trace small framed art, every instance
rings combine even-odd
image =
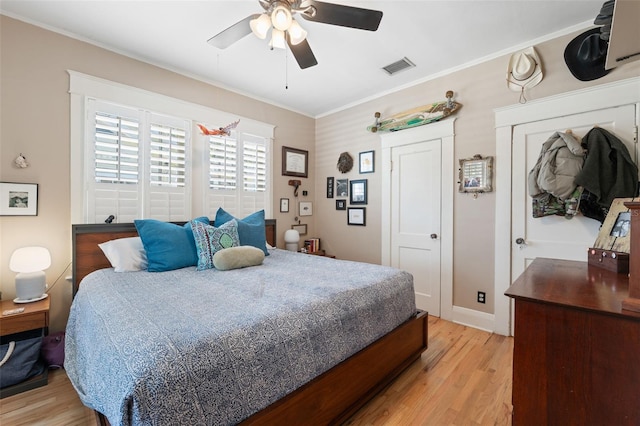
[[[299,235],[306,235],[307,233],[307,224],[296,224],[298,225],[293,225],[292,224],[291,229],[296,230],[298,231]]]
[[[312,202],[300,202],[299,205],[299,215],[302,216],[311,216],[313,213],[313,206]]]
[[[37,216],[38,210],[38,184],[22,183],[0,182],[0,216]]]
[[[336,202],[336,210],[346,210],[346,203],[347,205],[346,199],[337,199]]]
[[[367,179],[362,179],[358,180],[350,180],[350,204],[355,205],[367,205]]]
[[[334,198],[334,177],[327,177],[326,197],[329,198]]]
[[[336,192],[336,196],[339,197],[347,197],[348,195],[348,179],[337,179]]]
[[[282,146],[282,175],[308,178],[308,151]]]
[[[364,152],[359,152],[359,174],[371,173],[375,172],[374,171],[374,151],[368,151]]]
[[[287,198],[281,198],[280,201],[280,211],[281,213],[285,213],[289,212],[289,199]]]
[[[354,208],[350,207],[348,210],[348,225],[353,225],[366,226],[366,208],[360,207]]]
[[[459,192],[466,193],[477,193],[492,192],[492,179],[493,157],[483,157],[480,155],[476,155],[472,158],[458,160],[460,164],[459,175]]]

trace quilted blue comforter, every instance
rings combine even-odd
[[[273,403],[368,345],[411,317],[416,311],[412,276],[406,272],[383,266],[324,258],[274,249],[261,266],[229,271],[196,271],[194,267],[167,272],[138,272],[116,273],[110,268],[97,271],[85,277],[73,302],[66,332],[65,365],[68,375],[84,404],[104,414],[112,425],[214,425],[235,424]]]

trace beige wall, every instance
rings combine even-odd
[[[380,136],[365,131],[377,110],[387,115],[443,98],[446,90],[455,90],[457,100],[464,105],[456,117],[455,161],[478,154],[495,156],[494,108],[518,103],[518,94],[507,90],[505,80],[508,55],[365,103],[317,120],[261,102],[0,15],[0,181],[31,182],[40,184],[39,215],[35,217],[0,217],[0,288],[5,299],[14,298],[13,273],[7,269],[12,250],[25,245],[43,245],[51,250],[53,262],[46,275],[50,284],[61,275],[52,292],[52,329],[63,329],[71,300],[71,285],[63,279],[70,274],[71,249],[70,200],[68,69],[156,92],[276,125],[274,153],[274,216],[278,221],[279,246],[283,245],[282,233],[292,225],[296,210],[292,188],[281,174],[281,145],[309,150],[311,171],[301,190],[309,190],[309,197],[298,199],[314,201],[314,215],[308,221],[310,235],[321,237],[323,248],[340,258],[379,263],[381,258],[380,213],[381,193]],[[454,217],[454,305],[492,313],[494,301],[493,287],[495,192],[477,197],[455,193]],[[564,63],[562,53],[572,35],[535,46],[543,62],[544,78],[541,84],[528,92],[528,98],[532,100],[564,92],[640,75],[640,62],[629,64],[594,82],[580,82],[571,76]],[[335,211],[335,200],[324,197],[327,176],[369,179],[366,227],[347,226],[346,211]],[[343,175],[335,168],[339,154],[348,150],[357,161],[358,152],[376,150],[376,173],[359,176],[356,165],[352,172]],[[32,165],[21,170],[12,167],[13,159],[22,152]],[[279,214],[280,197],[290,198],[291,213]],[[479,305],[474,301],[477,290],[486,291],[487,305]]]
[[[318,198],[314,211],[323,246],[338,257],[376,263],[381,261],[380,209],[381,167],[380,163],[381,145],[379,135],[367,132],[366,127],[372,123],[374,112],[379,111],[384,116],[443,99],[447,90],[454,90],[457,101],[463,104],[455,123],[455,170],[459,169],[457,159],[471,157],[476,154],[495,157],[494,109],[518,103],[519,94],[508,89],[505,80],[510,54],[403,90],[319,119],[316,125],[316,191]],[[444,213],[454,215],[454,305],[489,313],[494,312],[494,272],[495,192],[481,195],[475,200],[470,194],[458,194],[457,185],[453,211]],[[339,176],[335,163],[341,151],[349,151],[356,159],[360,151],[376,150],[376,174],[359,175],[357,169],[343,176],[349,179],[368,178],[367,227],[347,226],[345,212],[335,210],[334,200],[321,197],[327,176]],[[563,52],[569,41],[582,31],[535,46],[543,64],[544,78],[540,84],[527,92],[528,100],[540,99],[552,95],[640,75],[640,62],[631,63],[613,71],[605,77],[591,82],[581,82],[572,76],[564,63]],[[487,303],[483,305],[476,302],[477,291],[486,291]]]
[[[50,293],[52,330],[65,328],[71,299],[71,285],[63,278],[70,275],[71,249],[69,136],[69,82],[68,69],[159,93],[275,125],[275,143],[273,151],[274,216],[278,221],[279,246],[284,246],[282,234],[293,222],[294,210],[287,214],[279,214],[279,199],[283,197],[293,199],[293,188],[287,185],[288,178],[281,176],[281,145],[309,150],[310,160],[314,157],[315,119],[245,97],[178,74],[0,15],[0,181],[39,184],[39,209],[37,217],[0,217],[0,287],[3,299],[15,298],[14,275],[8,268],[9,259],[14,249],[28,245],[40,245],[48,248],[52,256],[52,265],[46,272],[49,286],[61,275]],[[311,161],[309,179],[303,179],[302,190],[309,190],[308,200],[313,201],[314,165]],[[32,166],[26,169],[15,168],[12,161],[22,152]],[[310,218],[310,232],[315,232]]]

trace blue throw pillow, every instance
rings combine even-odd
[[[216,252],[229,248],[240,246],[236,220],[231,220],[217,228],[203,223],[195,222],[191,224],[198,257],[196,270],[200,271],[202,270],[214,268],[214,264],[213,259]]]
[[[253,246],[262,250],[267,257],[269,253],[266,246],[265,221],[265,215],[264,210],[258,211],[240,220],[236,218],[220,207],[217,211],[214,226],[218,227],[227,222],[234,219],[238,222],[238,232],[240,240],[240,245],[246,245]]]
[[[148,266],[148,271],[153,272],[159,272],[172,270],[197,265],[198,258],[195,243],[191,226],[191,222],[187,223],[183,226],[178,225],[153,219],[145,219],[143,220],[134,220],[135,226],[141,239],[147,256]],[[208,217],[198,217],[192,221],[208,224],[209,222]]]

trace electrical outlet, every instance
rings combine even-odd
[[[486,302],[486,293],[481,291],[478,291],[477,296],[477,302],[480,303],[485,304]]]

